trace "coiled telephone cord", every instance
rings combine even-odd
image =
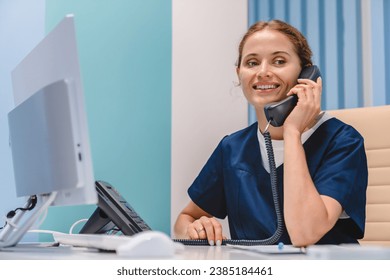
[[[242,240],[226,239],[222,240],[222,245],[237,245],[244,246],[267,245],[272,245],[277,243],[281,236],[283,232],[284,224],[284,219],[283,215],[282,210],[279,203],[279,196],[277,188],[277,177],[275,161],[272,144],[271,136],[268,130],[268,126],[267,126],[263,135],[264,136],[267,153],[270,168],[270,172],[271,186],[275,211],[277,219],[277,226],[276,230],[273,235],[268,238],[260,240]],[[179,242],[185,245],[195,246],[202,245],[209,245],[208,240],[204,239],[193,240],[187,239],[174,239],[175,242]]]

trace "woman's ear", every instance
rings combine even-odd
[[[240,72],[240,68],[238,67],[236,67],[236,72],[238,80],[238,82],[236,86],[241,86],[241,81]]]
[[[238,67],[236,67],[236,72],[239,82],[240,80],[240,68]]]

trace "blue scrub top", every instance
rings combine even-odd
[[[270,174],[263,168],[257,135],[258,123],[223,138],[187,192],[194,203],[210,214],[218,218],[228,217],[231,239],[244,239],[259,240],[269,238],[276,230],[276,215],[273,202],[270,179]],[[304,144],[309,171],[319,194],[329,196],[337,200],[350,218],[339,219],[336,225],[316,244],[329,244],[356,243],[364,234],[365,221],[366,191],[368,179],[368,170],[363,138],[354,128],[335,118],[331,118],[320,125],[317,129]],[[279,197],[281,208],[283,204],[283,164],[277,168]],[[292,243],[284,226],[284,231],[279,241],[288,244]]]

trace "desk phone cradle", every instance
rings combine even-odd
[[[103,181],[96,181],[95,187],[98,194],[98,206],[82,229],[81,228],[80,233],[93,233],[102,234],[116,229],[121,231],[125,235],[133,235],[142,231],[152,230],[146,223],[127,202],[112,185]]]

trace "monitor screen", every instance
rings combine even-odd
[[[0,247],[12,246],[16,244],[50,205],[73,205],[96,204],[98,200],[94,180],[86,114],[84,103],[84,97],[79,64],[73,15],[68,15],[20,62],[12,73],[15,107],[8,115],[10,143],[15,177],[16,194],[20,197],[28,197],[25,208],[30,211],[19,211],[11,220],[7,220],[7,225],[0,233]]]
[[[88,131],[87,119],[85,110],[83,90],[79,64],[74,18],[72,15],[68,15],[25,57],[12,73],[15,108],[9,115],[10,134],[15,176],[16,192],[18,196],[23,196],[45,193],[56,190],[58,195],[52,205],[72,205],[97,203],[97,198],[95,189]],[[26,125],[23,119],[28,120],[32,125]],[[13,135],[14,130],[18,130],[19,136]]]

